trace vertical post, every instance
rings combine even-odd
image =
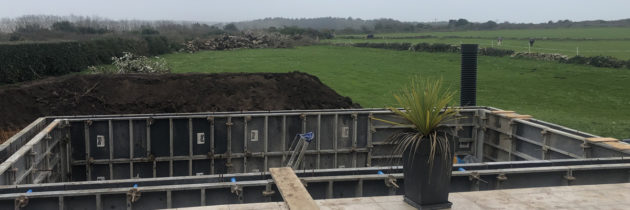
[[[373,128],[374,130],[372,121],[373,117],[373,113],[371,112],[370,112],[368,117],[367,130],[367,141],[366,146],[368,150],[366,162],[366,167],[371,167],[372,165],[372,156],[373,144],[372,140]]]
[[[44,147],[44,151],[48,151],[50,147],[50,140],[54,138],[58,140],[58,137],[56,138],[58,131],[59,128],[57,128],[50,132],[53,133],[48,135],[51,135],[51,138],[45,138]],[[44,169],[49,170],[51,170],[50,165],[50,155],[52,151],[52,150],[49,152],[45,152],[47,153],[43,154],[45,159],[44,166],[45,164]],[[51,182],[51,177],[54,172],[51,171],[51,174],[46,176],[47,182]],[[35,180],[33,180],[34,185],[35,184]]]
[[[87,120],[84,125],[85,150],[86,158],[85,156],[86,166],[86,179],[87,181],[91,181],[91,172],[90,153],[90,144],[89,131],[89,127],[91,123],[91,121]]]
[[[146,149],[147,147],[146,153],[146,157],[152,159],[152,177],[155,178],[157,174],[156,171],[156,163],[155,158],[150,158],[152,157],[151,150],[151,126],[153,122],[153,120],[152,118],[148,118],[146,122],[146,136],[147,144]]]
[[[476,143],[475,150],[476,148],[476,156],[479,161],[483,162],[483,153],[485,137],[486,125],[486,111],[484,110],[477,110],[478,117],[477,118],[477,123],[476,127],[478,127],[477,131],[478,131],[477,135],[475,139]]]
[[[211,157],[210,165],[211,169],[210,172],[211,174],[215,174],[215,166],[214,155],[215,151],[214,144],[214,132],[215,134],[214,127],[214,118],[212,117],[208,117],[208,119],[210,122],[210,131],[209,135],[210,139],[210,153]]]
[[[478,44],[461,44],[461,83],[460,106],[476,106],[476,95],[477,73],[477,62]]]
[[[242,118],[244,123],[243,129],[243,155],[243,173],[247,173],[247,155],[249,150],[248,145],[250,137],[251,138],[247,131],[248,131],[248,119],[251,119],[251,116],[246,116]]]
[[[543,138],[543,142],[541,158],[542,160],[546,160],[551,159],[549,155],[548,145],[550,144],[550,139],[549,141],[550,135],[547,129],[544,129],[540,132]]]
[[[301,152],[299,157],[298,158],[298,162],[297,160],[298,165],[296,165],[295,169],[304,169],[307,167],[305,161],[302,162],[302,158],[303,158],[308,146],[308,144],[302,146],[304,146],[304,147]],[[305,133],[307,132],[306,129],[307,117],[303,112],[300,116],[300,117],[302,121],[302,126],[301,133]],[[297,151],[297,148],[296,149]]]
[[[109,180],[113,180],[114,173],[113,170],[113,161],[114,151],[113,140],[114,142],[113,133],[113,124],[112,120],[109,120],[108,122],[108,126],[109,140],[108,138],[109,148]]]
[[[146,153],[146,157],[149,157],[151,154],[151,125],[153,122],[153,120],[149,118],[149,119],[146,120],[146,138],[147,142],[146,149],[147,147]]]
[[[167,190],[166,193],[166,198],[167,196],[166,200],[167,206],[166,208],[172,208],[172,192],[171,190]]]
[[[62,136],[58,144],[60,153],[60,158],[58,163],[60,168],[61,180],[63,182],[67,182],[67,178],[69,174],[67,168],[71,166],[70,165],[66,165],[68,157],[67,154],[67,146],[70,140],[68,137],[68,130],[69,129],[65,128],[62,131]]]
[[[193,174],[193,169],[192,171],[193,165],[193,142],[194,144],[193,137],[193,122],[192,118],[189,118],[189,157],[189,168],[188,166],[189,171],[188,172],[189,176],[192,176]]]
[[[352,152],[353,156],[352,167],[355,168],[357,167],[357,138],[358,118],[358,114],[356,113],[352,113],[351,116],[353,120],[353,124],[352,141]]]
[[[363,179],[359,179],[357,183],[357,185],[355,189],[355,196],[358,197],[363,197]]]
[[[328,182],[326,194],[326,198],[328,199],[333,198],[333,183],[334,183],[332,180]]]
[[[513,153],[518,150],[516,148],[517,144],[516,141],[518,141],[519,140],[515,137],[518,131],[518,127],[515,122],[513,118],[509,123],[510,128],[509,139],[510,146],[509,151],[508,161],[514,161],[516,156]]]
[[[338,132],[338,114],[335,114],[334,116],[334,120],[335,120],[333,124],[334,124],[333,133],[334,131],[333,140],[333,146],[334,154],[333,167],[337,168],[338,166],[338,159],[337,161],[338,155],[338,145],[337,141],[339,133]]]
[[[100,210],[104,209],[101,207],[103,207],[102,203],[101,194],[96,194],[95,196],[96,206],[96,210]]]
[[[206,204],[206,190],[205,188],[201,188],[200,191],[200,206],[205,206]]]
[[[231,129],[233,124],[231,120],[231,117],[229,117],[228,116],[226,125],[227,127],[227,161],[226,165],[227,173],[233,173],[232,170],[232,132],[231,134],[232,129]]]
[[[64,202],[64,198],[63,196],[59,196],[58,199],[58,209],[61,210],[65,209]]]
[[[134,154],[134,141],[133,120],[130,119],[129,122],[129,154],[130,152],[129,157],[130,163],[129,161],[130,167],[130,177],[128,178],[134,178],[134,160],[133,162]]]
[[[576,47],[576,56],[579,56],[579,47]]]
[[[287,153],[286,142],[286,115],[283,115],[282,118],[282,133],[281,137],[282,151],[282,162],[283,164],[286,160]]]
[[[264,119],[264,154],[263,152],[264,160],[264,170],[262,171],[268,171],[268,142],[269,144],[268,137],[268,120],[269,116],[265,116]]]
[[[321,148],[321,114],[318,114],[317,123],[316,143],[317,155],[316,165],[316,169],[320,169],[321,163],[321,156],[320,152]]]
[[[173,157],[174,153],[173,148],[174,144],[173,133],[174,132],[173,127],[173,119],[171,118],[169,118],[169,177],[173,177]],[[170,196],[170,193],[169,194]]]

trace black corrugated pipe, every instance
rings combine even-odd
[[[461,44],[461,81],[460,104],[462,106],[476,106],[476,94],[477,72],[477,64],[478,44]]]

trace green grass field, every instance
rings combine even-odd
[[[171,54],[163,56],[177,73],[194,72],[214,73],[219,72],[286,72],[298,70],[318,76],[322,81],[342,95],[350,97],[364,107],[384,107],[393,104],[392,92],[397,90],[414,75],[440,77],[455,90],[459,89],[460,58],[458,54],[450,53],[428,53],[320,45],[287,49],[245,49],[229,51],[202,51],[195,54]],[[627,91],[630,87],[630,71],[623,69],[611,69],[518,59],[483,56],[479,58],[478,104],[516,111],[523,114],[530,114],[537,118],[595,134],[620,138],[630,138],[630,98]]]
[[[566,29],[513,30],[475,31],[451,32],[404,33],[388,34],[375,34],[375,36],[385,38],[373,39],[346,39],[347,36],[339,36],[334,39],[324,41],[330,43],[346,43],[377,42],[438,43],[454,44],[469,43],[479,44],[483,47],[493,47],[510,49],[521,52],[526,52],[530,50],[528,47],[528,40],[523,40],[523,38],[535,37],[539,38],[543,37],[554,38],[572,38],[573,40],[549,40],[537,39],[531,52],[558,53],[570,56],[574,56],[578,54],[584,56],[597,56],[599,55],[610,56],[626,60],[630,59],[630,28],[569,28]],[[402,37],[422,36],[423,35],[431,35],[438,38],[429,38],[399,39]],[[504,37],[503,46],[497,46],[497,37]],[[597,39],[595,40],[574,40],[575,39]],[[387,37],[399,37],[389,39]],[[356,36],[366,36],[364,35],[353,35]],[[455,38],[452,36],[460,36]]]
[[[610,56],[626,60],[630,59],[630,40],[626,41],[620,40],[577,41],[571,40],[540,40],[536,41],[533,48],[529,49],[527,40],[503,40],[502,46],[497,46],[496,41],[497,40],[464,38],[432,38],[428,39],[368,39],[339,39],[327,40],[328,43],[347,43],[345,44],[372,42],[379,43],[387,42],[388,43],[423,43],[442,43],[456,45],[463,43],[471,44],[478,44],[482,47],[491,47],[509,49],[519,52],[527,52],[531,50],[531,52],[554,53],[558,53],[570,56],[574,56],[578,54],[584,56],[597,56],[599,55]]]
[[[548,38],[554,38],[591,39],[630,39],[630,28],[622,27],[602,27],[598,28],[567,28],[545,29],[523,29],[501,30],[464,31],[444,32],[430,32],[408,33],[392,33],[374,34],[375,36],[394,37],[424,36],[429,35],[440,37],[449,36],[471,37],[490,38],[495,39],[500,36],[501,36],[507,39],[512,38]],[[341,38],[348,36],[365,36],[365,34],[357,34],[355,35],[343,35],[337,36]]]

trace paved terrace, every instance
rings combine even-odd
[[[630,209],[630,183],[620,184],[589,185],[534,188],[469,192],[451,193],[449,199],[453,204],[452,209],[464,209],[468,210],[483,209],[577,209],[604,209],[608,210],[619,209]],[[406,204],[401,196],[383,196],[379,197],[369,197],[334,199],[315,200],[321,210],[340,210],[344,209],[351,210],[410,210],[415,209]],[[281,210],[288,209],[284,201],[267,203],[238,204],[184,208],[177,208],[181,210]]]

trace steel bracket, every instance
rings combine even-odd
[[[506,177],[505,173],[502,173],[500,174],[496,177],[498,181],[503,182],[508,180],[507,175]]]
[[[397,182],[396,178],[392,175],[389,175],[384,181],[386,186],[390,188],[392,188],[397,189],[401,187],[397,184]]]
[[[130,203],[134,203],[138,201],[140,199],[141,195],[141,193],[138,188],[132,188],[126,193],[128,202]]]
[[[267,197],[271,196],[275,194],[275,191],[273,190],[264,190],[263,192],[262,190],[262,195]]]
[[[15,206],[21,208],[23,208],[27,206],[29,201],[28,197],[24,195],[23,195],[19,196],[19,197],[15,199]]]

